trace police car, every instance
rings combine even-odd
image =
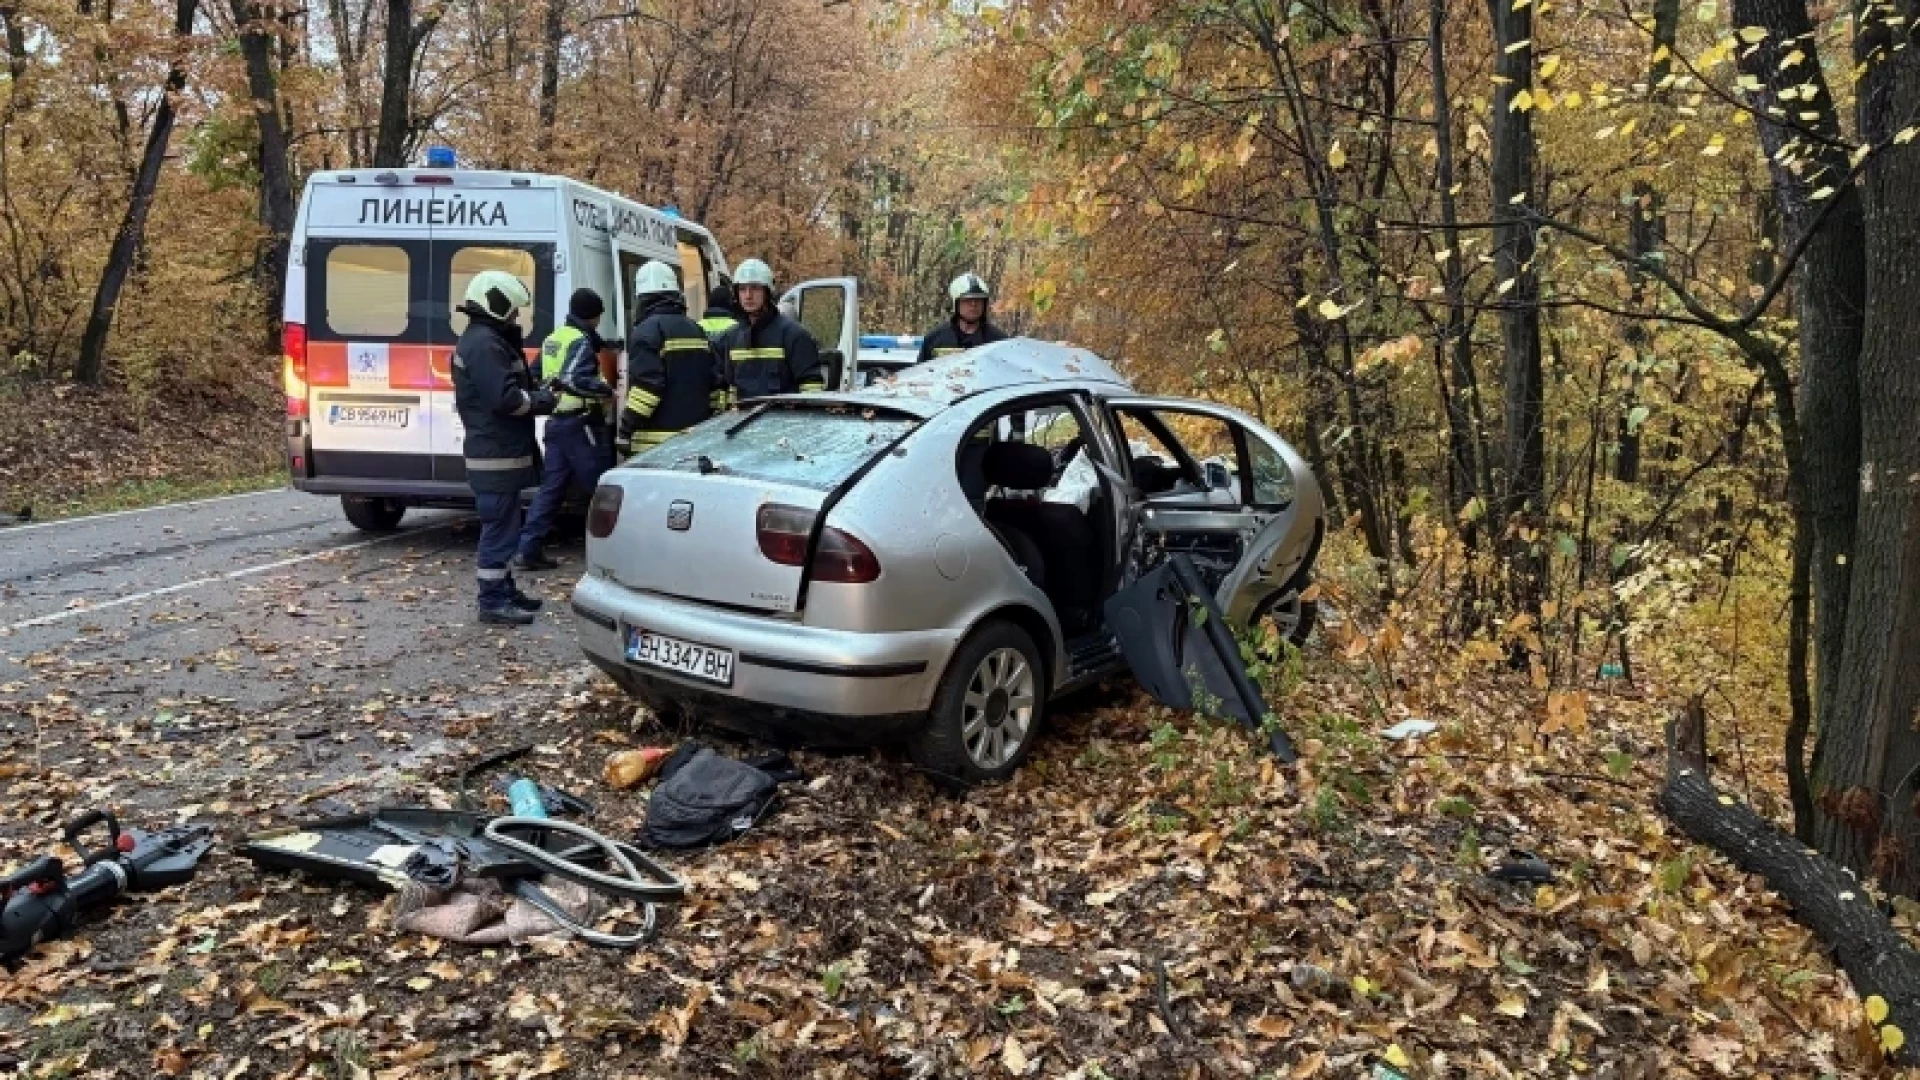
[[[859,365],[862,377],[859,386],[867,386],[899,373],[917,362],[923,339],[917,335],[862,335],[859,340]]]

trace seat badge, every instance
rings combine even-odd
[[[694,506],[690,501],[676,500],[670,504],[667,516],[667,527],[674,531],[686,531],[690,529],[693,518]]]

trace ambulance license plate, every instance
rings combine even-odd
[[[409,422],[409,409],[401,406],[336,405],[330,406],[329,421],[332,425],[343,426],[405,429]]]
[[[637,664],[669,671],[690,678],[726,687],[731,687],[736,654],[731,650],[681,640],[638,629],[630,630],[626,655],[628,660]]]

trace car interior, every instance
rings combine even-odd
[[[1099,629],[1101,603],[1117,581],[1117,562],[1105,484],[1090,460],[1083,418],[1073,404],[1057,399],[1049,402],[1026,402],[984,418],[961,446],[956,464],[961,486],[981,519],[1035,585],[1048,596],[1069,640]]]
[[[1158,510],[1158,522],[1125,538],[1116,536],[1110,500],[1120,496],[1109,485],[1121,472],[1095,466],[1100,441],[1087,439],[1086,403],[1059,395],[1020,402],[982,418],[961,445],[956,464],[961,487],[981,519],[1031,581],[1050,598],[1071,650],[1105,636],[1103,604],[1119,588],[1126,564],[1145,570],[1174,552],[1187,554],[1208,584],[1217,585],[1241,562],[1249,536],[1248,509],[1276,509],[1285,503],[1262,475],[1285,464],[1269,463],[1256,453],[1253,473],[1242,467],[1248,451],[1243,432],[1219,417],[1171,408],[1113,405],[1106,414],[1128,447],[1127,481]]]

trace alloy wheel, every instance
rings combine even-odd
[[[1028,737],[1037,703],[1033,668],[1017,649],[999,648],[982,659],[969,682],[963,703],[962,736],[968,756],[976,766],[986,771],[1000,768],[1018,753]]]

